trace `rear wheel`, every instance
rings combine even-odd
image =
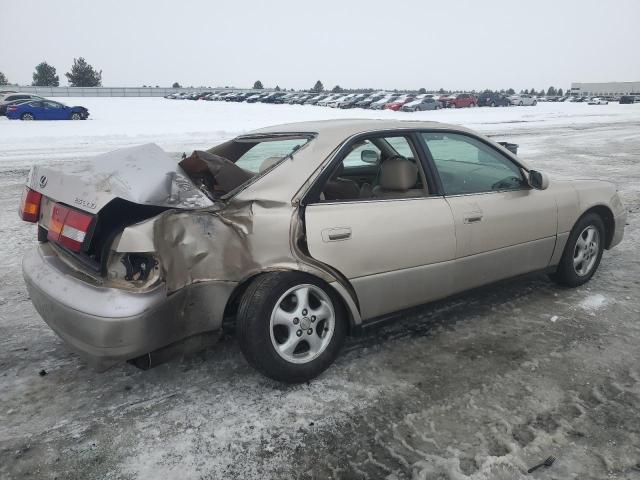
[[[492,107],[496,107],[496,106],[495,102],[492,101],[490,106]]]
[[[537,105],[537,101],[535,99],[533,102],[533,106],[536,106]]]
[[[75,112],[71,114],[71,120],[82,120],[82,115],[80,113],[76,112]]]
[[[563,285],[573,287],[579,286],[590,280],[598,268],[604,248],[605,234],[604,224],[600,216],[594,213],[589,213],[581,218],[572,229],[556,272],[550,277],[556,282]]]
[[[22,120],[26,121],[30,121],[35,120],[35,116],[31,113],[27,112],[27,113],[22,114],[21,119]]]
[[[324,371],[337,357],[347,332],[347,319],[340,298],[326,282],[302,272],[275,272],[260,275],[253,281],[244,294],[239,305],[237,320],[238,342],[245,357],[250,364],[264,375],[284,383],[299,383],[312,379]]]
[[[470,106],[470,108],[475,108],[476,106],[476,104],[475,103],[471,103]]]

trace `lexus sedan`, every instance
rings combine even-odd
[[[465,128],[433,122],[366,120],[332,120],[281,125],[253,131],[204,151],[198,150],[178,161],[153,143],[115,151],[81,163],[34,166],[30,171],[20,207],[21,219],[37,225],[39,245],[24,255],[23,272],[30,298],[40,315],[67,344],[102,369],[128,359],[147,368],[184,340],[232,325],[241,350],[250,364],[267,376],[283,382],[304,382],[320,374],[335,360],[347,335],[394,317],[390,314],[499,280],[534,271],[548,272],[554,281],[572,288],[584,284],[596,273],[603,251],[622,241],[626,213],[614,185],[601,180],[551,180],[494,141]]]
[[[8,105],[6,115],[9,119],[32,120],[85,120],[89,117],[89,112],[85,107],[79,106],[74,106],[70,107],[58,102],[47,100],[35,100],[18,104]]]

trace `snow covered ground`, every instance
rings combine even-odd
[[[0,478],[120,479],[325,478],[488,480],[527,478],[526,469],[553,454],[558,458],[551,468],[536,471],[536,479],[640,479],[640,197],[640,105],[540,104],[534,107],[464,109],[411,114],[279,105],[258,105],[163,100],[82,98],[64,102],[88,106],[92,119],[85,122],[23,122],[0,119],[0,412]],[[595,177],[616,182],[630,214],[624,243],[605,254],[597,275],[588,285],[572,290],[559,288],[540,275],[522,277],[412,311],[395,323],[350,340],[335,365],[309,385],[287,387],[262,378],[245,363],[233,338],[227,338],[205,351],[144,372],[124,364],[99,375],[90,369],[43,324],[31,305],[21,279],[20,257],[35,244],[35,230],[17,219],[17,204],[29,164],[76,160],[114,148],[152,141],[173,153],[202,148],[256,127],[291,121],[344,117],[417,118],[463,124],[520,145],[520,157],[555,177]]]

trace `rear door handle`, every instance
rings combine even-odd
[[[483,217],[481,214],[474,214],[472,215],[468,215],[464,217],[464,222],[465,224],[469,224],[481,222],[481,221]]]
[[[322,238],[324,242],[337,241],[342,241],[350,239],[352,232],[350,227],[337,227],[333,228],[322,229]]]

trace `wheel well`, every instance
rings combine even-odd
[[[232,292],[226,304],[223,316],[223,330],[229,331],[233,331],[235,325],[237,313],[240,301],[244,293],[253,281],[259,276],[266,273],[276,272],[277,270],[272,271],[267,271],[259,272],[249,277],[238,284]],[[355,329],[355,324],[353,316],[345,301],[339,292],[329,285],[340,300],[343,308],[349,320],[349,334]],[[303,272],[313,276],[315,276],[307,272]]]
[[[583,216],[589,213],[594,213],[601,217],[603,221],[605,228],[605,243],[604,248],[608,249],[611,244],[613,237],[615,229],[615,225],[614,218],[612,211],[607,207],[602,205],[598,205],[587,210],[582,216]]]

